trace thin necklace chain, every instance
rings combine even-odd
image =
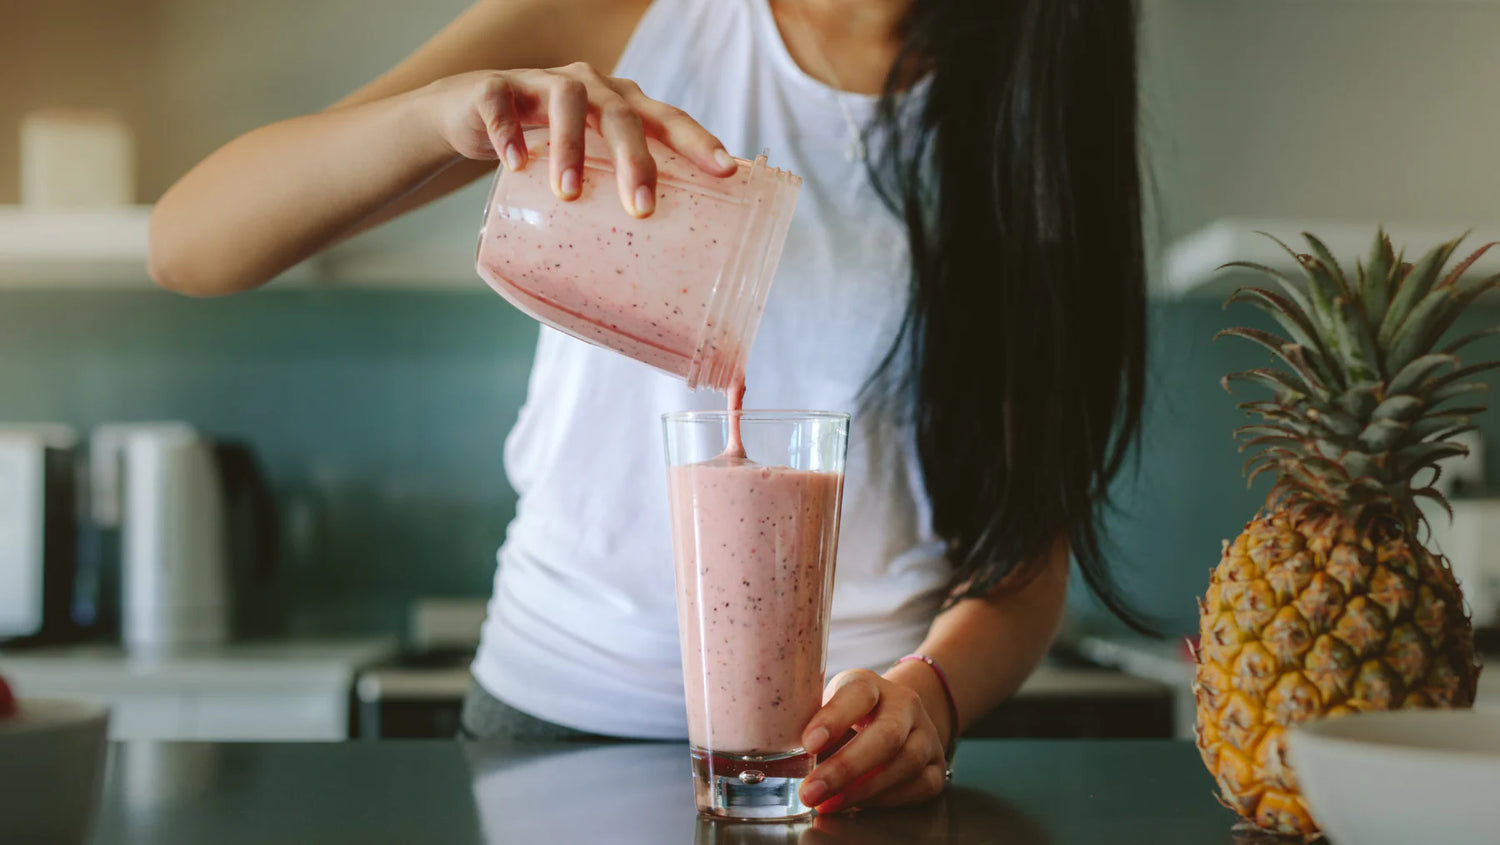
[[[821,62],[824,71],[834,84],[832,93],[839,107],[850,133],[850,142],[844,154],[849,161],[864,160],[867,155],[864,132],[860,124],[854,117],[851,109],[845,98],[845,87],[822,45],[820,36],[815,28],[799,8],[794,13],[798,21],[807,33],[817,59]],[[782,3],[783,8],[794,4]]]

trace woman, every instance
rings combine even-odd
[[[747,371],[754,406],[854,410],[829,664],[837,673],[802,739],[812,751],[833,747],[802,787],[803,799],[823,811],[914,802],[941,791],[950,744],[966,725],[1014,692],[1047,650],[1062,615],[1070,552],[1098,597],[1129,619],[1099,554],[1095,515],[1139,423],[1143,368],[1144,292],[1135,134],[1134,11],[1130,2],[1043,0],[482,0],[403,63],[329,110],[254,130],[212,154],[161,198],[151,224],[151,271],[162,285],[190,294],[221,294],[255,287],[310,254],[492,172],[496,161],[526,167],[525,127],[551,126],[550,182],[563,200],[577,197],[585,125],[605,135],[616,159],[620,203],[639,218],[655,208],[655,167],[643,139],[654,135],[713,175],[729,172],[728,156],[771,148],[773,163],[805,177],[795,222]],[[470,735],[679,738],[686,734],[657,415],[718,402],[625,358],[543,330],[526,405],[506,445],[507,470],[522,498],[504,546],[463,723]]]

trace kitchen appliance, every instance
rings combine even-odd
[[[91,442],[91,506],[94,524],[102,530],[118,530],[122,640],[130,651],[149,653],[222,643],[229,638],[232,626],[231,583],[246,568],[264,572],[272,566],[276,541],[274,511],[269,488],[250,450],[242,444],[214,441],[184,422],[108,424],[95,429]],[[235,552],[245,552],[244,565],[236,567]]]
[[[78,629],[73,615],[77,591],[75,458],[77,441],[76,431],[64,425],[0,426],[0,640],[12,644],[26,644],[65,639]]]

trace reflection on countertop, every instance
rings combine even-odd
[[[686,746],[674,743],[512,745],[434,741],[277,744],[118,743],[112,749],[96,841],[111,843],[212,842],[221,845],[257,842],[380,843],[391,842],[694,845],[884,845],[888,843],[999,843],[1003,845],[1063,845],[1106,842],[1207,845],[1235,842],[1232,816],[1211,799],[1211,781],[1190,744],[1166,741],[964,740],[959,747],[953,788],[938,800],[900,810],[873,810],[785,824],[744,824],[701,819],[694,810]]]
[[[480,745],[466,748],[473,777],[473,794],[487,843],[540,842],[562,838],[569,842],[693,843],[697,845],[905,845],[918,842],[983,842],[1001,845],[1050,845],[1054,841],[1040,824],[1000,797],[975,788],[956,786],[936,801],[916,807],[815,817],[811,820],[783,823],[748,823],[709,819],[696,815],[691,804],[685,749],[679,745],[626,743],[561,750],[534,749],[502,755]]]
[[[693,845],[911,845],[915,843],[985,843],[995,845],[1051,845],[1055,842],[1041,824],[1002,799],[972,788],[955,787],[933,802],[917,807],[819,816],[810,821],[781,824],[749,824],[697,818]]]

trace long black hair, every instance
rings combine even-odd
[[[891,73],[875,124],[871,173],[887,204],[907,221],[912,257],[911,296],[901,333],[865,391],[866,401],[898,401],[912,423],[936,532],[947,541],[955,570],[948,602],[986,594],[1003,584],[1023,583],[1054,542],[1065,537],[1087,583],[1111,612],[1140,629],[1150,628],[1121,593],[1102,556],[1099,523],[1109,487],[1138,437],[1144,388],[1146,315],[1140,172],[1137,149],[1135,4],[1129,0],[915,0],[906,22],[902,54]],[[901,93],[920,79],[927,86],[924,104],[914,114],[903,107]]]

